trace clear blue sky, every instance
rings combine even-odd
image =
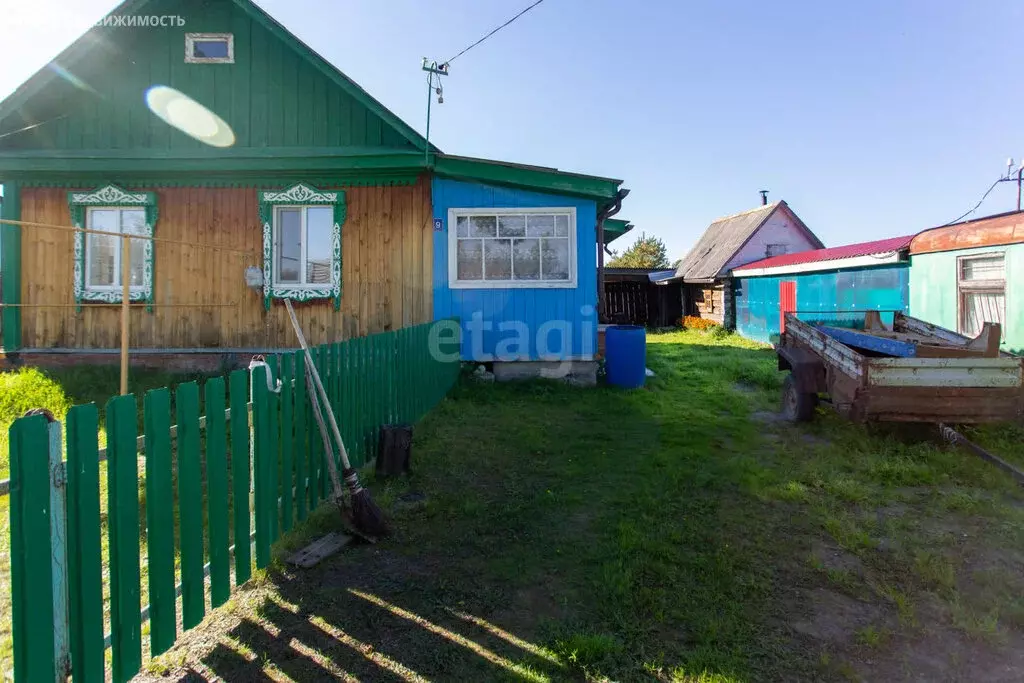
[[[771,199],[784,198],[828,246],[902,234],[949,221],[970,208],[1004,168],[1006,156],[1024,157],[1024,87],[1024,3],[1014,0],[928,1],[924,0],[800,1],[548,0],[454,63],[445,83],[445,104],[434,109],[431,139],[446,152],[545,165],[624,179],[631,192],[621,216],[666,241],[672,258],[680,258],[714,217],[755,207],[759,188],[771,189]],[[426,82],[418,64],[423,56],[444,60],[531,2],[522,0],[259,0],[259,4],[419,131],[425,127]],[[112,0],[4,0],[4,54],[21,56],[0,71],[0,93],[7,93],[117,3]],[[1016,188],[1008,183],[997,188],[976,215],[1006,211],[1016,204]]]

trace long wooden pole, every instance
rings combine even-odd
[[[338,445],[342,462],[346,470],[351,468],[345,445],[342,438],[327,394],[324,388],[318,371],[313,362],[307,343],[292,306],[290,300],[284,298],[284,303],[303,352],[308,370],[323,403],[330,426]]]
[[[130,287],[130,237],[126,232],[122,238],[121,270],[122,286],[120,375],[120,394],[125,396],[128,392],[128,359],[129,335]]]
[[[320,432],[323,442],[325,458],[329,473],[336,502],[341,503],[343,496],[343,492],[334,460],[334,449],[331,445],[330,440],[321,410],[320,402],[312,378],[311,366],[307,365],[304,375],[308,394],[311,400],[312,410]]]

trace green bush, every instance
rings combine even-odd
[[[15,371],[0,373],[0,478],[6,478],[8,471],[8,430],[14,420],[32,408],[45,408],[51,411],[56,419],[63,420],[71,404],[61,385],[36,368],[22,368]]]

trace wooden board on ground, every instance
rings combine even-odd
[[[353,540],[352,536],[337,532],[332,532],[296,552],[287,558],[287,563],[298,567],[309,568],[314,566],[327,557],[334,554]]]

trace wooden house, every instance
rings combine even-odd
[[[799,312],[801,320],[823,322],[840,326],[862,322],[866,311],[879,311],[881,321],[891,326],[895,312],[907,313],[909,309],[909,251],[912,235],[881,240],[775,256],[732,269],[737,332],[748,338],[764,342],[775,342],[785,327],[785,313]]]
[[[735,326],[735,310],[729,271],[740,266],[769,257],[823,248],[823,244],[784,201],[765,203],[754,209],[717,219],[709,226],[677,267],[674,281],[681,283],[683,291],[682,300],[683,315],[705,318],[730,328]]]
[[[446,155],[249,0],[127,0],[111,13],[119,22],[100,22],[0,104],[0,180],[5,190],[2,218],[22,223],[2,225],[3,347],[7,354],[108,353],[118,348],[123,259],[121,233],[153,237],[131,240],[127,261],[130,298],[130,344],[133,354],[190,352],[251,353],[295,346],[282,299],[293,300],[310,342],[321,343],[449,317],[458,317],[465,328],[463,354],[468,359],[592,359],[596,343],[598,234],[625,194],[620,181],[549,168]],[[498,347],[512,333],[529,341]],[[111,233],[75,233],[68,226]]]
[[[971,337],[979,335],[985,322],[999,323],[1002,331],[1001,349],[1024,354],[1024,212],[1014,211],[923,231],[910,242],[910,311],[916,317]]]

